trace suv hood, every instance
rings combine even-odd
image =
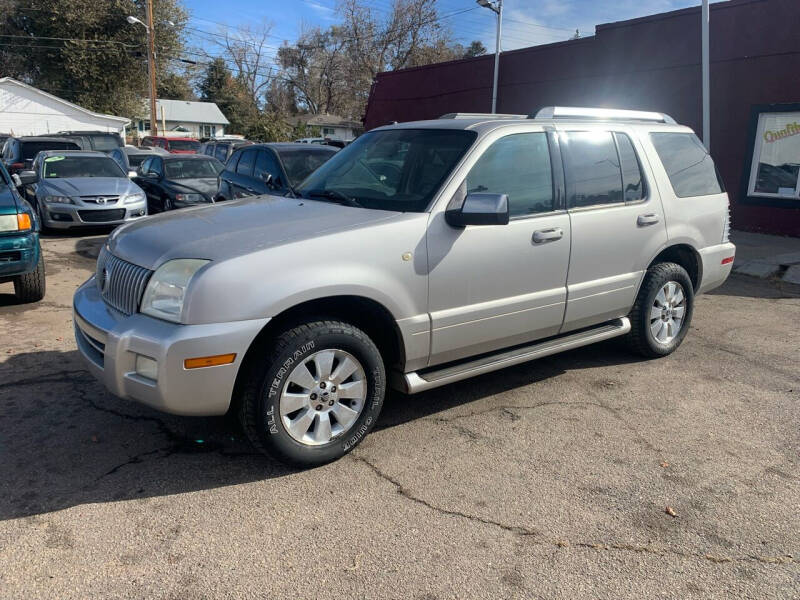
[[[51,195],[74,196],[83,196],[104,195],[113,196],[141,192],[140,188],[125,177],[82,177],[80,178],[57,178],[40,180],[37,191],[40,196],[45,191]]]
[[[179,258],[199,258],[217,261],[243,255],[298,239],[317,237],[325,234],[392,218],[403,213],[356,208],[326,202],[271,196],[259,196],[245,199],[172,211],[130,223],[114,231],[109,238],[108,247],[115,256],[149,269],[154,269],[168,260]]]

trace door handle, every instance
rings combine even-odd
[[[637,219],[637,226],[646,226],[656,224],[660,221],[660,216],[654,213],[639,215]]]
[[[562,228],[556,227],[553,228],[535,231],[533,235],[533,242],[538,244],[557,240],[563,238],[563,232]]]

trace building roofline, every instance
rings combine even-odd
[[[130,119],[91,111],[85,108],[42,90],[33,86],[9,77],[1,77],[0,84],[7,83],[13,84],[33,92],[40,94],[76,110],[94,117],[106,119],[119,122],[124,126],[130,123]]]

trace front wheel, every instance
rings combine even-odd
[[[631,349],[637,353],[650,358],[665,356],[673,352],[681,343],[688,332],[693,311],[694,293],[691,279],[683,267],[675,263],[660,263],[650,267],[646,273],[635,304],[630,316],[632,330],[628,336]]]
[[[21,275],[14,279],[14,288],[17,299],[22,303],[30,303],[39,301],[44,298],[46,288],[45,277],[45,268],[42,254],[40,248],[38,261],[35,270],[29,273]]]
[[[306,467],[316,466],[338,459],[358,445],[374,426],[382,407],[385,394],[385,369],[379,350],[365,332],[347,323],[327,320],[307,323],[285,331],[250,360],[239,408],[239,416],[245,433],[256,448],[286,463]]]

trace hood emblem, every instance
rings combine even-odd
[[[99,204],[105,204],[108,202],[108,198],[104,197],[97,197],[96,199],[96,203]]]

